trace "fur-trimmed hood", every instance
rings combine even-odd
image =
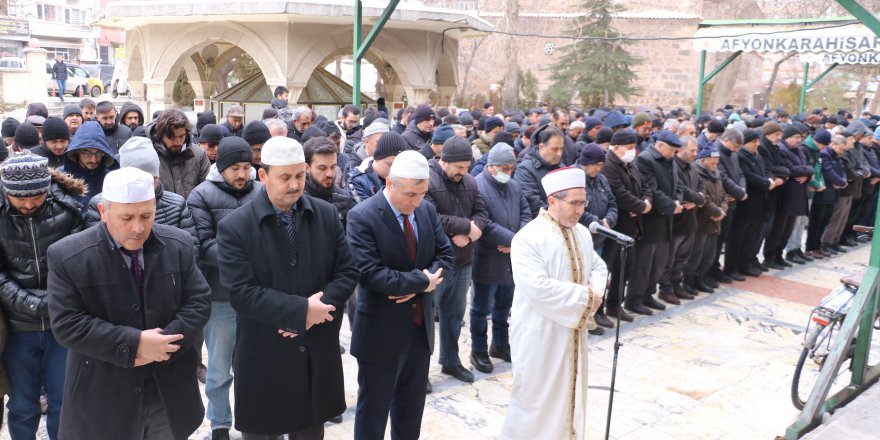
[[[62,191],[75,197],[79,197],[85,195],[88,191],[88,187],[84,180],[76,178],[57,169],[52,168],[50,171],[52,182]]]

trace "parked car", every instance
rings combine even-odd
[[[0,60],[0,68],[7,68],[22,69],[26,68],[25,62],[23,58],[15,57],[2,57]]]
[[[73,74],[79,77],[87,79],[88,85],[85,90],[93,97],[98,97],[103,93],[104,89],[103,82],[96,76],[92,76],[82,65],[66,62],[65,63],[68,68],[68,72],[73,72]]]
[[[65,63],[68,69],[68,77],[65,86],[65,94],[81,97],[90,90],[89,80],[88,76],[77,75],[69,63]],[[47,89],[50,96],[57,96],[57,84],[52,75],[54,61],[46,60],[47,82]],[[85,71],[80,68],[80,70],[88,75]]]
[[[96,78],[100,80],[102,86],[102,90],[106,92],[110,90],[111,81],[114,69],[114,65],[110,64],[80,64],[80,66],[88,72],[92,78]]]

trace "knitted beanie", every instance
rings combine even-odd
[[[7,194],[14,197],[33,197],[48,192],[51,181],[51,177],[48,167],[48,159],[34,154],[28,151],[23,151],[14,154],[0,165],[0,179]]]

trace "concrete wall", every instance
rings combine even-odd
[[[23,105],[32,102],[47,102],[46,55],[46,49],[30,48],[24,50],[27,67],[23,69],[16,69],[0,68],[0,101],[6,104],[19,104]]]

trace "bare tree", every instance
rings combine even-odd
[[[470,54],[468,55],[464,65],[464,70],[462,73],[462,81],[461,86],[458,92],[459,99],[466,99],[468,92],[468,86],[469,74],[475,58],[479,48],[483,44],[487,37],[482,37],[472,42]]]
[[[505,73],[502,94],[502,105],[503,109],[514,110],[518,108],[519,90],[519,83],[518,85],[519,74],[518,51],[515,37],[508,34],[505,38],[505,57],[507,61],[507,67]],[[503,24],[506,31],[511,32],[516,31],[519,12],[519,0],[503,0],[504,16]]]
[[[778,74],[780,68],[782,64],[793,57],[798,53],[792,52],[777,60],[774,64],[771,74],[770,78],[766,87],[763,94],[762,103],[765,104],[769,102]]]

